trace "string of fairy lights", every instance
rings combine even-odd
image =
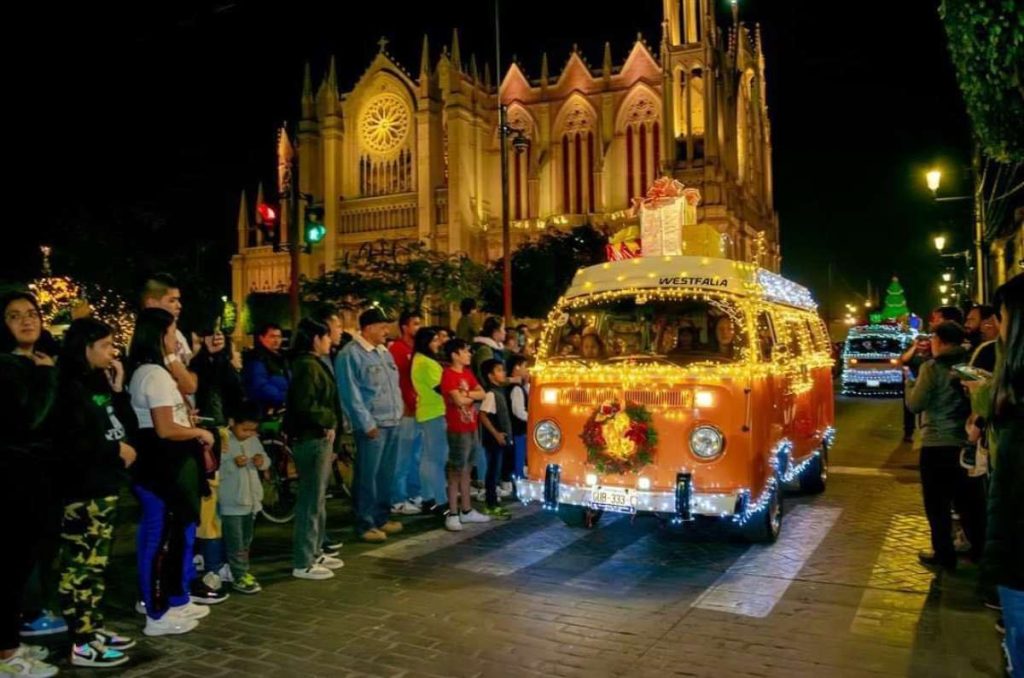
[[[67,276],[53,276],[49,260],[52,249],[45,246],[41,248],[43,255],[43,275],[29,284],[29,289],[37,299],[44,326],[56,331],[79,317],[92,316],[110,325],[113,331],[115,344],[122,348],[126,348],[134,330],[135,313],[129,304],[116,293],[103,289],[96,284],[80,283]]]

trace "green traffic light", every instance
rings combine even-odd
[[[317,244],[322,241],[326,234],[326,228],[322,225],[324,224],[314,223],[308,225],[306,231],[306,241],[311,244]]]

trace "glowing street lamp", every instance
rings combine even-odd
[[[946,294],[948,290],[948,285],[944,284],[940,284],[942,285],[939,285],[939,290],[941,294]]]
[[[949,301],[948,297],[942,297],[941,299],[941,303],[944,305],[948,305]]]
[[[934,244],[936,249],[941,253],[946,244],[946,238],[943,236],[935,236],[934,239]]]
[[[952,279],[952,274],[949,272],[944,272],[942,275],[942,280],[945,282],[950,282]]]
[[[926,180],[928,188],[934,193],[936,193],[940,185],[941,179],[941,171],[937,169],[933,169],[926,173]]]

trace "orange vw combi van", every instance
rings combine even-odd
[[[653,256],[616,261],[581,269],[548,318],[531,384],[528,429],[528,464],[517,488],[521,501],[540,501],[569,525],[592,527],[605,511],[655,515],[678,525],[701,515],[727,520],[753,540],[773,541],[782,526],[784,489],[823,492],[828,475],[828,452],[834,436],[834,408],[828,335],[807,289],[752,264],[724,259],[687,256]]]

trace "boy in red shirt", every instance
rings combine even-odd
[[[485,393],[468,367],[471,363],[471,355],[468,344],[460,339],[452,339],[445,344],[442,351],[449,364],[443,372],[440,388],[445,400],[449,456],[447,466],[449,511],[445,521],[445,528],[451,531],[460,531],[464,523],[480,523],[489,522],[490,518],[473,509],[470,502],[470,459],[473,452],[478,421],[475,403],[484,400]]]

